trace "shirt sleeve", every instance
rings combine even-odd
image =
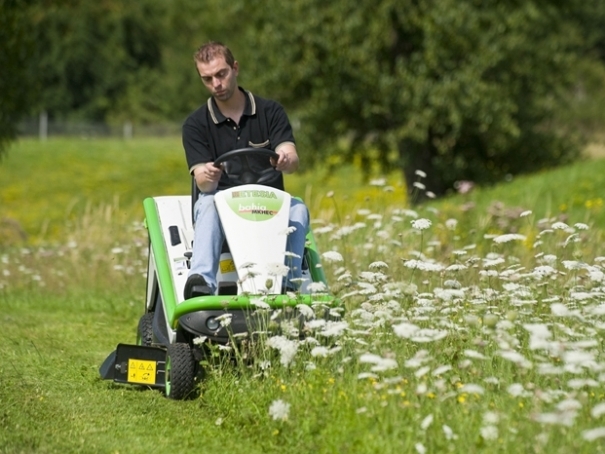
[[[274,149],[275,149],[281,144],[285,142],[290,142],[295,144],[295,141],[292,128],[284,108],[278,102],[272,102],[271,105],[269,119],[269,131],[270,139]]]
[[[182,141],[186,156],[189,172],[192,173],[194,168],[201,164],[214,161],[214,158],[208,140],[208,135],[200,121],[195,118],[201,112],[196,112],[187,118],[182,128]]]

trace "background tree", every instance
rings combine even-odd
[[[0,125],[0,158],[6,150],[6,144],[15,137],[18,123],[30,110],[35,101],[38,87],[35,81],[33,73],[30,69],[30,62],[34,59],[35,43],[32,33],[33,28],[30,15],[26,7],[27,3],[25,0],[0,0]]]
[[[411,0],[363,0],[326,3],[318,0],[283,2],[270,0],[246,35],[249,46],[262,54],[246,62],[260,75],[254,86],[274,87],[278,98],[295,107],[303,132],[300,136],[310,141],[304,152],[334,164],[360,156],[368,169],[373,161],[385,168],[399,167],[403,169],[408,185],[413,183],[415,170],[420,169],[428,174],[428,189],[442,195],[459,179],[489,182],[500,180],[506,175],[528,172],[573,159],[579,150],[561,133],[553,119],[574,79],[574,69],[584,42],[578,24],[569,18],[567,8],[554,2],[479,1],[433,0],[418,2]],[[337,146],[343,137],[348,138],[347,147]]]
[[[38,55],[37,67],[44,89],[40,101],[40,107],[48,111],[50,116],[105,121],[118,113],[122,116],[134,115],[144,118],[164,117],[167,113],[163,105],[165,101],[157,84],[164,70],[161,50],[167,28],[163,22],[165,15],[163,3],[144,0],[133,2],[110,0],[99,2],[84,0],[69,0],[47,1],[42,0],[33,6],[37,18],[35,39],[45,46]]]
[[[195,72],[191,56],[199,45],[211,39],[227,42],[242,65],[240,81],[247,89],[282,102],[299,128],[297,136],[309,167],[320,161],[335,166],[349,161],[360,162],[366,171],[401,169],[411,186],[417,169],[427,172],[427,189],[442,195],[460,179],[495,182],[507,175],[532,171],[574,159],[578,153],[577,133],[597,131],[605,120],[601,100],[605,100],[605,3],[601,0],[458,1],[454,0],[343,0],[335,3],[315,0],[218,1],[173,0],[169,2],[109,0],[1,0],[2,63],[0,96],[7,97],[0,106],[3,134],[13,135],[15,122],[30,108],[45,109],[55,118],[116,123],[130,121],[136,123],[179,122],[208,97]]]

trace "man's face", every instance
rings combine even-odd
[[[202,81],[214,98],[220,101],[226,101],[230,99],[237,88],[238,65],[237,60],[231,68],[221,55],[208,62],[196,62],[197,69]]]

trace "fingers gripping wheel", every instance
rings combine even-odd
[[[254,148],[250,147],[230,151],[220,156],[213,164],[217,167],[224,163],[224,169],[228,177],[234,185],[255,184],[262,184],[270,186],[279,179],[281,172],[277,171],[270,163],[270,158],[278,159],[278,154],[272,150],[261,148]]]

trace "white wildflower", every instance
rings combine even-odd
[[[483,360],[487,359],[487,357],[479,352],[472,350],[468,349],[464,351],[464,356],[475,359],[479,359]]]
[[[492,259],[487,258],[483,260],[483,266],[486,268],[493,267],[501,264],[505,262],[504,258],[500,257]]]
[[[432,423],[434,418],[432,414],[429,414],[423,419],[420,426],[422,430],[426,430],[429,426],[430,427]]]
[[[510,361],[516,364],[521,367],[528,369],[532,368],[533,364],[528,360],[520,353],[515,351],[509,350],[504,351],[497,352],[501,357]]]
[[[286,236],[291,234],[295,232],[298,229],[294,226],[289,226],[281,233],[285,235],[287,235]]]
[[[442,425],[442,429],[447,440],[454,440],[458,438],[458,437],[449,426],[445,425]]]
[[[448,230],[453,231],[455,230],[458,224],[458,220],[452,218],[445,220],[445,225]]]
[[[280,420],[284,421],[288,419],[290,408],[290,404],[280,399],[273,401],[269,408],[269,415],[275,420]]]
[[[507,389],[507,391],[511,396],[516,397],[524,397],[528,395],[527,391],[524,388],[522,384],[518,383],[515,383],[510,385]]]
[[[326,292],[327,288],[326,284],[320,281],[318,282],[313,282],[308,285],[308,289],[310,293],[319,293]]]
[[[519,217],[526,217],[532,214],[532,211],[531,210],[527,210],[520,213]]]
[[[412,259],[405,261],[404,266],[408,268],[414,269],[418,269],[422,271],[441,272],[444,268],[442,265],[428,262],[419,260]]]
[[[416,325],[410,323],[404,322],[393,326],[394,331],[397,336],[405,338],[409,338],[421,328]]]
[[[335,251],[327,251],[322,254],[322,258],[330,262],[342,262],[343,258],[341,254]]]
[[[368,372],[358,373],[357,377],[359,380],[366,379],[377,379],[379,378],[377,374]]]
[[[301,314],[307,319],[311,319],[315,318],[315,313],[312,308],[305,304],[299,304],[295,307],[299,312]]]
[[[468,269],[468,267],[462,264],[453,264],[444,269],[447,271],[460,271]]]
[[[494,425],[498,423],[500,418],[498,414],[494,412],[489,411],[483,414],[483,422],[487,425]]]
[[[341,336],[348,327],[348,323],[346,321],[342,321],[338,322],[328,321],[324,326],[322,331],[317,334],[327,337],[336,337]]]
[[[203,345],[207,339],[207,336],[198,336],[193,339],[193,344],[199,346],[199,345]]]
[[[422,343],[426,343],[436,341],[445,338],[447,335],[447,331],[440,330],[434,329],[421,329],[415,333],[410,339],[414,342]]]
[[[418,454],[426,454],[427,451],[425,446],[421,443],[419,442],[414,445],[415,449]]]
[[[541,266],[535,267],[531,274],[539,278],[551,276],[557,273],[557,271],[552,267],[548,265],[545,265]]]
[[[430,367],[428,366],[424,366],[417,370],[414,374],[416,378],[420,378],[427,374],[430,370]]]
[[[431,225],[432,224],[430,220],[423,218],[419,219],[416,219],[411,221],[412,227],[417,230],[421,230],[420,231],[428,229]]]
[[[281,354],[280,361],[283,366],[287,367],[292,361],[297,352],[298,348],[298,342],[288,339],[283,336],[276,336],[270,337],[267,341],[267,345],[278,350]]]
[[[512,241],[523,241],[527,240],[525,235],[517,234],[504,234],[498,236],[493,239],[494,242],[499,244],[504,243],[506,243]]]
[[[311,351],[311,356],[316,357],[327,357],[329,354],[329,350],[327,347],[321,346],[316,346],[318,347],[314,347]]]
[[[225,313],[215,318],[220,323],[221,327],[226,327],[230,326],[232,320],[233,314],[229,313]]]
[[[380,372],[397,368],[397,362],[393,359],[387,358],[383,358],[378,355],[367,353],[360,355],[359,361],[362,363],[369,363],[375,365],[370,369],[374,372]]]
[[[582,436],[585,440],[589,441],[593,441],[600,438],[604,438],[605,436],[605,427],[600,427],[598,428],[586,430],[582,432]]]
[[[489,425],[480,428],[480,433],[481,437],[485,440],[496,440],[498,437],[498,428],[495,426]]]
[[[386,182],[386,179],[384,178],[378,178],[376,179],[372,179],[369,183],[370,185],[375,186],[385,186]]]
[[[266,269],[266,270],[269,275],[276,276],[285,276],[287,275],[289,271],[289,267],[282,263],[270,263],[272,264],[267,264]]]
[[[443,365],[433,370],[432,375],[435,376],[443,375],[445,373],[453,369],[451,365]]]
[[[377,261],[370,264],[369,267],[371,269],[388,268],[388,266],[385,262],[381,261]]]
[[[470,394],[484,394],[485,391],[483,387],[479,385],[470,383],[471,384],[464,384],[459,390],[459,392],[462,392]]]
[[[554,230],[565,230],[569,228],[569,226],[563,222],[556,222],[550,227]]]
[[[605,414],[605,403],[600,403],[593,407],[591,411],[591,416],[594,418],[598,418],[602,415]]]
[[[269,304],[262,300],[257,298],[254,298],[250,300],[250,303],[254,306],[260,309],[270,309],[271,307]]]

